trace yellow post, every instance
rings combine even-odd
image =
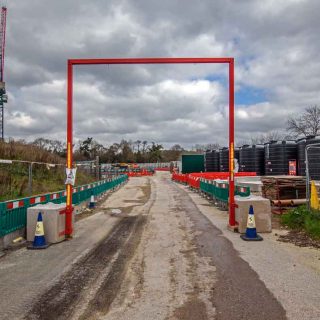
[[[314,180],[313,182],[312,180],[311,185],[311,194],[310,205],[312,209],[319,209],[319,200]]]

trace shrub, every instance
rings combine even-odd
[[[314,238],[319,238],[320,240],[320,212],[318,211],[312,211],[307,217],[306,215],[305,224],[305,230],[306,230],[308,234]]]
[[[292,209],[287,213],[281,216],[281,223],[288,226],[292,229],[301,230],[305,230],[311,237],[320,239],[320,212],[315,210],[309,211],[305,205]]]

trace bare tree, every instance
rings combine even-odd
[[[275,140],[275,141],[282,140],[286,138],[283,134],[277,131],[271,131],[264,134],[261,134],[257,136],[253,137],[251,137],[251,144],[263,144],[270,141]]]
[[[136,146],[137,144],[137,152],[140,152],[140,146],[142,141],[141,140],[137,140],[138,141],[135,141]]]
[[[292,133],[295,137],[301,136],[316,135],[320,132],[320,110],[319,106],[315,105],[316,106],[307,107],[302,115],[301,115],[297,117],[290,117],[287,122],[287,130]]]
[[[216,150],[220,148],[220,147],[219,143],[210,143],[206,144],[196,144],[191,147],[191,150],[194,151],[199,152],[203,152],[207,150]]]
[[[213,150],[217,150],[221,147],[219,143],[209,143],[205,145],[205,148],[208,149]]]
[[[238,147],[242,147],[244,145],[249,145],[251,142],[247,140],[243,139],[242,140],[238,140],[236,141],[236,145],[234,146]]]
[[[147,145],[148,143],[149,142],[145,140],[143,141],[142,142],[142,153],[145,154]]]
[[[173,151],[179,151],[177,152],[184,151],[184,149],[181,145],[177,144],[174,145],[169,149]]]

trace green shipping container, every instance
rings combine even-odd
[[[182,166],[182,173],[189,173],[200,172],[204,172],[204,155],[202,154],[186,154],[188,155],[183,155],[181,156]]]

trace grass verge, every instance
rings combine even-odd
[[[303,230],[311,237],[315,239],[320,239],[320,211],[314,210],[309,211],[305,205],[292,209],[287,213],[281,216],[281,223],[287,226],[292,229],[299,230]]]

